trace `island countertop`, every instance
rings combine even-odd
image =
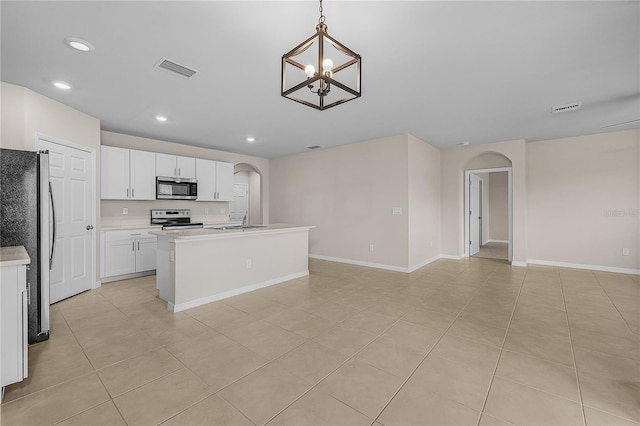
[[[314,226],[306,226],[286,224],[270,224],[268,225],[262,225],[244,228],[218,229],[209,229],[205,228],[178,230],[162,231],[161,230],[149,232],[149,234],[168,238],[168,240],[177,242],[182,241],[209,239],[231,238],[268,233],[282,232],[314,228]]]

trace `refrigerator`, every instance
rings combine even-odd
[[[28,328],[28,340],[30,344],[49,339],[50,320],[49,313],[49,294],[50,272],[54,255],[55,227],[55,213],[49,180],[49,156],[48,151],[37,152],[0,149],[0,246],[24,246],[31,260],[27,270]]]

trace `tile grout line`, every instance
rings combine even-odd
[[[404,318],[409,312],[408,312],[397,318],[397,319],[386,328],[379,333],[376,337],[359,349],[342,362],[313,385],[285,407],[266,421],[263,425],[266,425],[292,405],[303,397],[339,369],[354,358],[361,352],[383,335],[386,332]],[[351,406],[329,394],[333,398],[360,413],[367,418],[370,417]],[[349,317],[339,323],[341,323],[345,321],[351,317]],[[323,346],[322,344],[317,342],[319,344]]]
[[[485,396],[476,425],[480,426],[479,425],[485,410],[489,395],[491,390],[504,348],[507,338],[509,334],[509,330],[519,301],[520,296],[522,292],[528,271],[526,268],[525,272],[520,284],[520,287],[510,316],[508,321],[506,330],[498,355],[494,369],[489,382]]]
[[[385,404],[369,426],[373,426],[378,420],[384,411],[415,373],[417,370],[424,362],[453,325],[465,309],[482,289],[494,274],[497,266],[478,288],[474,294],[458,313],[453,320],[427,352],[417,365]],[[461,275],[468,267],[464,270],[459,272],[457,276]]]
[[[622,319],[627,327],[631,332],[634,337],[640,342],[640,336],[637,335],[629,325],[628,323],[617,306],[609,295],[609,294],[603,286],[595,273],[593,273],[594,276],[599,286],[605,294]]]
[[[569,340],[574,367],[575,371],[575,375],[577,384],[580,407],[583,423],[586,426],[586,417],[584,407],[584,402],[582,397],[582,393],[578,371],[578,367],[576,361],[574,347],[572,338],[571,327],[571,322],[569,318],[569,314],[567,310],[566,300],[564,292],[564,287],[561,273],[559,273],[561,287],[561,291],[565,314],[567,322],[569,336]]]

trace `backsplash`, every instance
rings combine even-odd
[[[126,226],[136,225],[145,226],[149,225],[150,221],[150,209],[191,209],[192,215],[192,221],[206,223],[223,222],[229,220],[229,202],[202,202],[182,200],[166,200],[144,201],[116,200],[101,200],[101,227]],[[127,214],[123,214],[123,209],[127,209]]]

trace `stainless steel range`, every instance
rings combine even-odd
[[[150,213],[152,225],[162,225],[162,229],[165,230],[192,229],[203,228],[203,223],[197,223],[191,222],[191,209],[151,209]]]

